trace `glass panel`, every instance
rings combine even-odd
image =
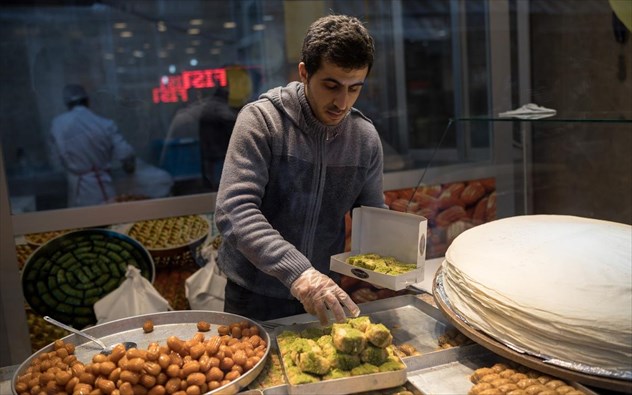
[[[184,195],[216,190],[224,153],[236,111],[272,84],[286,83],[288,78],[284,56],[283,3],[267,1],[264,15],[261,1],[144,1],[128,6],[126,2],[104,4],[33,6],[4,6],[0,9],[3,69],[11,77],[2,83],[2,143],[14,212],[55,209],[70,206]],[[64,86],[70,83],[83,85],[89,100],[89,110],[109,121],[89,121],[105,127],[110,120],[117,127],[119,139],[133,147],[136,158],[136,172],[130,175],[123,170],[121,148],[117,149],[94,137],[84,140],[59,139],[65,146],[56,147],[50,142],[53,120],[68,110],[62,98]],[[88,188],[94,188],[95,199],[82,199]],[[66,153],[64,161],[57,159],[53,147]],[[80,164],[84,155],[91,158],[90,166]],[[107,188],[111,177],[114,190]],[[66,123],[78,124],[77,117]]]
[[[186,195],[216,191],[221,172],[222,160],[234,117],[239,108],[268,89],[296,79],[300,46],[305,29],[317,16],[332,12],[352,14],[366,22],[375,39],[378,58],[356,107],[373,119],[383,139],[387,172],[419,167],[415,151],[430,152],[438,143],[449,117],[454,115],[455,85],[461,80],[453,77],[454,36],[449,32],[454,16],[450,1],[372,1],[194,0],[183,2],[154,0],[130,3],[125,2],[24,5],[0,7],[0,38],[5,78],[0,98],[0,131],[13,213],[48,210],[75,206]],[[81,84],[85,90],[90,110],[100,117],[102,125],[113,121],[120,139],[134,149],[136,172],[128,175],[122,163],[124,148],[115,149],[95,138],[80,141],[63,137],[61,151],[71,152],[64,161],[58,159],[50,139],[54,119],[69,111],[62,97],[65,84]],[[484,91],[484,61],[480,57],[473,61],[477,91]],[[441,149],[455,152],[457,134],[449,133]],[[484,149],[489,146],[485,131],[476,131],[475,146]],[[484,46],[484,34],[470,39],[470,47]],[[87,155],[90,163],[78,158]]]
[[[4,80],[0,96],[0,131],[13,213],[64,208],[79,194],[75,191],[92,185],[101,197],[101,184],[111,177],[116,191],[105,193],[111,202],[185,195],[216,191],[232,117],[240,107],[268,89],[295,79],[301,40],[306,27],[318,16],[329,12],[354,14],[366,22],[375,38],[378,57],[357,106],[373,120],[384,141],[386,173],[465,163],[493,162],[498,153],[511,148],[498,146],[495,155],[490,148],[495,137],[491,122],[458,122],[448,127],[448,120],[499,119],[489,111],[492,94],[489,84],[492,78],[488,42],[492,35],[509,34],[511,74],[506,84],[512,106],[518,107],[517,76],[526,65],[518,63],[518,34],[531,34],[532,101],[556,109],[557,115],[536,122],[618,122],[632,118],[619,86],[599,90],[594,87],[626,83],[625,31],[612,18],[612,9],[596,1],[582,2],[582,7],[571,10],[562,2],[530,1],[530,32],[517,31],[516,2],[509,2],[508,32],[489,31],[487,2],[483,1],[431,1],[339,0],[317,1],[251,0],[179,2],[156,0],[128,4],[122,1],[31,6],[3,5],[0,9],[0,37]],[[110,172],[94,178],[92,166],[68,175],[62,163],[54,158],[49,138],[54,118],[66,111],[62,91],[67,82],[84,85],[93,111],[117,125],[121,137],[135,149],[137,173],[128,176],[119,159],[102,166]],[[607,67],[580,54],[589,37],[601,37],[599,48],[613,49],[613,57],[601,56]],[[571,15],[602,20],[581,31],[583,39],[565,45],[577,27]],[[203,103],[220,98],[228,92],[228,106],[218,105],[208,114]],[[564,50],[572,64],[554,60],[548,54]],[[519,145],[522,136],[520,127],[512,124],[512,144]],[[221,112],[221,120],[208,119]]]

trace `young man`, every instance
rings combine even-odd
[[[382,185],[383,173],[383,154],[379,136],[371,121],[353,107],[372,66],[374,55],[373,40],[359,19],[340,15],[322,17],[311,25],[303,42],[301,62],[297,65],[301,81],[272,89],[241,110],[231,137],[217,197],[215,216],[223,240],[218,253],[218,264],[228,278],[225,294],[225,311],[256,319],[266,320],[308,312],[317,315],[322,324],[329,322],[328,309],[337,321],[345,320],[344,306],[352,316],[359,314],[359,309],[349,296],[328,276],[330,256],[344,251],[345,233],[344,215],[351,209],[361,205],[385,208]]]

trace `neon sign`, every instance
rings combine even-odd
[[[202,88],[210,88],[218,86],[227,87],[227,82],[226,69],[222,68],[217,69],[212,69],[188,71],[184,71],[179,75],[169,76],[166,83],[161,81],[160,86],[152,89],[152,98],[154,103],[163,103],[186,102],[189,100],[188,93],[188,89],[193,88],[199,89]]]

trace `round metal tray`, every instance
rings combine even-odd
[[[610,390],[628,393],[632,392],[632,381],[592,375],[574,370],[547,363],[541,358],[531,355],[518,352],[484,333],[472,327],[466,322],[461,319],[452,308],[445,294],[442,289],[443,285],[443,274],[441,266],[437,271],[433,283],[433,295],[436,302],[437,306],[453,325],[465,335],[477,343],[497,354],[518,363],[528,367],[553,376],[587,385]]]
[[[138,268],[146,279],[153,283],[155,272],[154,262],[147,250],[135,240],[128,236],[111,230],[95,228],[73,231],[58,236],[50,240],[36,250],[27,260],[21,274],[22,287],[25,299],[33,310],[43,316],[48,315],[60,321],[79,329],[97,323],[93,308],[95,302],[118,287],[124,279],[128,264]]]
[[[211,330],[204,333],[206,339],[217,334],[217,326],[222,325],[229,325],[236,322],[246,321],[258,328],[260,335],[266,342],[267,348],[263,358],[250,370],[235,380],[219,388],[205,393],[204,395],[216,395],[235,394],[249,385],[262,372],[270,352],[270,337],[267,331],[259,324],[247,318],[230,313],[196,310],[186,310],[147,314],[117,320],[84,329],[85,332],[102,340],[107,346],[126,341],[136,342],[139,349],[146,349],[153,341],[165,346],[169,336],[176,336],[183,340],[189,340],[198,332],[196,324],[200,321],[205,321],[211,324]],[[62,338],[63,341],[75,344],[75,354],[78,360],[84,363],[89,363],[94,355],[100,353],[100,347],[94,343],[74,334]],[[18,377],[26,372],[32,361],[42,354],[53,350],[53,344],[51,343],[33,354],[20,365],[14,374],[12,380],[12,393],[16,395],[15,386]],[[142,324],[151,319],[154,324],[154,330],[149,333],[144,333]]]

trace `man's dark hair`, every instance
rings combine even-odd
[[[309,28],[303,42],[301,54],[301,61],[305,63],[308,76],[314,74],[320,67],[323,61],[327,61],[345,69],[360,69],[366,67],[370,71],[373,64],[375,48],[373,40],[365,26],[357,18],[343,15],[329,15],[316,20]]]

